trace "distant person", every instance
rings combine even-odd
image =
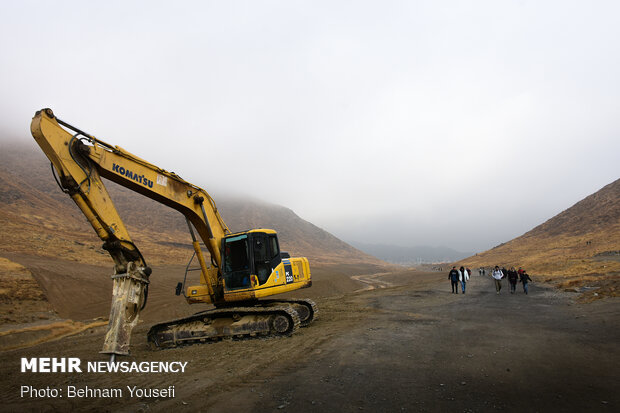
[[[492,277],[494,280],[496,288],[496,292],[499,296],[501,289],[501,282],[502,278],[504,278],[503,272],[500,270],[498,266],[495,266],[495,268],[492,273]]]
[[[509,280],[510,286],[511,294],[514,294],[516,291],[516,287],[518,280],[519,277],[517,272],[514,267],[511,267],[507,272],[508,282]]]
[[[479,270],[479,276],[482,276],[482,267],[480,267]]]
[[[523,272],[519,275],[520,277],[520,282],[522,283],[523,287],[523,289],[526,295],[528,294],[528,281],[532,281],[532,280],[526,272],[524,269]]]
[[[482,275],[485,276],[486,274],[486,270],[483,266],[482,271]]]
[[[465,294],[466,288],[466,283],[469,279],[469,274],[467,269],[463,267],[460,267],[459,272],[459,281],[461,282],[462,292],[464,294]]]
[[[454,265],[452,269],[449,273],[448,278],[451,282],[452,292],[458,294],[458,293],[459,272]]]

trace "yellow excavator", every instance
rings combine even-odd
[[[311,275],[307,258],[292,258],[280,249],[276,231],[269,229],[254,229],[232,234],[221,217],[215,203],[206,191],[132,154],[118,146],[112,146],[57,118],[50,108],[37,111],[31,122],[32,135],[51,162],[54,176],[60,188],[72,198],[97,233],[114,262],[113,293],[108,330],[101,353],[116,355],[129,355],[130,336],[147,301],[151,269],[130,236],[115,207],[101,178],[109,180],[181,212],[185,216],[188,226],[200,272],[200,284],[186,286],[187,270],[185,280],[177,286],[176,295],[183,293],[188,303],[212,303],[215,308],[197,313],[192,316],[154,325],[148,333],[148,340],[155,348],[167,348],[198,342],[206,342],[230,337],[237,338],[271,335],[289,335],[316,319],[318,311],[314,301],[307,299],[263,299],[270,296],[312,286]],[[210,256],[209,266],[200,244],[206,247]]]

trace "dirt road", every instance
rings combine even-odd
[[[64,410],[109,411],[268,412],[318,412],[497,411],[615,411],[619,409],[620,332],[617,321],[620,310],[617,299],[609,299],[585,305],[577,304],[573,295],[534,284],[527,297],[520,291],[512,296],[505,285],[501,295],[496,295],[491,279],[474,276],[468,285],[467,294],[451,295],[447,274],[404,272],[376,277],[382,288],[314,297],[320,306],[320,319],[291,338],[233,341],[154,352],[148,349],[145,334],[151,322],[142,323],[137,329],[130,361],[188,361],[186,373],[172,374],[53,373],[41,374],[19,372],[20,357],[80,357],[84,362],[107,359],[95,353],[101,345],[104,328],[30,348],[0,353],[3,374],[0,380],[5,411],[53,411]],[[39,388],[65,388],[69,385],[96,388],[124,388],[128,385],[149,388],[175,386],[175,398],[132,398],[126,391],[121,398],[43,398],[19,397],[22,384]],[[366,284],[374,278],[365,276]]]

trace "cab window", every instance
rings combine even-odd
[[[268,238],[269,245],[270,249],[270,262],[271,268],[276,268],[281,262],[281,257],[278,240],[276,234],[270,234]]]
[[[279,255],[279,248],[277,238],[276,236],[270,235],[269,238],[270,248],[271,258],[277,258]]]
[[[224,250],[223,258],[224,268],[224,275],[227,287],[232,288],[249,287],[250,264],[248,242],[248,238],[246,234],[224,239]]]
[[[271,273],[270,256],[268,250],[267,236],[261,233],[253,233],[253,244],[254,266],[259,283],[262,284],[267,281]]]

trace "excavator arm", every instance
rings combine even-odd
[[[201,265],[201,282],[206,285],[211,302],[215,302],[222,294],[222,283],[218,276],[221,265],[220,247],[222,238],[231,233],[219,214],[212,198],[202,189],[185,181],[175,174],[164,170],[143,160],[119,147],[110,145],[56,118],[51,109],[44,109],[36,112],[31,124],[32,135],[50,160],[58,174],[58,182],[64,192],[70,195],[92,226],[115,263],[113,279],[113,296],[109,326],[101,353],[128,355],[131,331],[137,325],[139,314],[146,302],[151,271],[129,234],[115,207],[101,178],[105,178],[177,210],[185,216],[191,233],[193,226],[210,253],[213,266],[207,268],[196,237],[193,243]]]

